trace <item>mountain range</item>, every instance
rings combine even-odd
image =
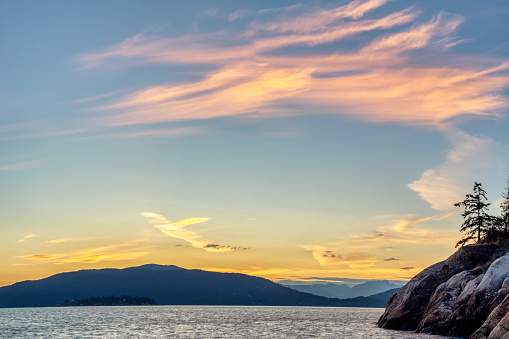
[[[67,300],[84,299],[99,296],[135,296],[151,298],[161,305],[244,305],[291,306],[384,307],[389,297],[383,294],[374,296],[345,299],[328,298],[294,290],[263,278],[236,273],[222,273],[199,270],[190,270],[171,265],[148,264],[143,266],[120,269],[83,270],[72,272],[60,273],[43,279],[19,282],[8,286],[0,287],[0,307],[56,306]]]
[[[387,291],[389,290],[401,288],[403,286],[392,283],[386,280],[372,280],[350,287],[346,284],[326,283],[308,284],[304,285],[286,284],[282,284],[285,286],[301,292],[309,293],[330,298],[353,298],[361,296],[369,296]]]

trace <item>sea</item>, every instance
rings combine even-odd
[[[395,331],[378,328],[375,323],[385,310],[380,308],[271,307],[239,306],[85,306],[83,307],[54,307],[0,309],[0,338],[180,338],[334,338],[385,339],[416,338],[427,339],[447,337],[429,335],[403,331]]]

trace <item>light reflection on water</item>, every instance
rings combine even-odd
[[[414,338],[429,339],[442,337],[381,329],[375,326],[384,309],[350,308],[291,307],[183,306],[117,306],[115,307],[77,307],[0,309],[0,338],[7,338],[293,338],[383,338],[404,339]]]

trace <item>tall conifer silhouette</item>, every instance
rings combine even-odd
[[[491,204],[487,202],[486,191],[482,188],[482,184],[475,182],[473,189],[473,194],[467,194],[465,200],[454,204],[456,207],[464,207],[464,211],[462,214],[464,221],[460,230],[461,232],[465,232],[465,236],[456,244],[456,247],[462,246],[469,241],[477,238],[477,242],[481,242],[481,235],[492,225],[494,218],[487,213],[488,206]]]

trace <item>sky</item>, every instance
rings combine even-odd
[[[407,280],[424,268],[451,255],[460,236],[461,210],[453,205],[470,192],[475,181],[482,183],[492,204],[490,212],[497,215],[509,170],[509,6],[505,0],[479,1],[469,0],[219,1],[6,1],[0,2],[0,286],[79,269],[119,268],[153,263],[224,272],[240,272],[279,281],[362,281],[366,279]]]

